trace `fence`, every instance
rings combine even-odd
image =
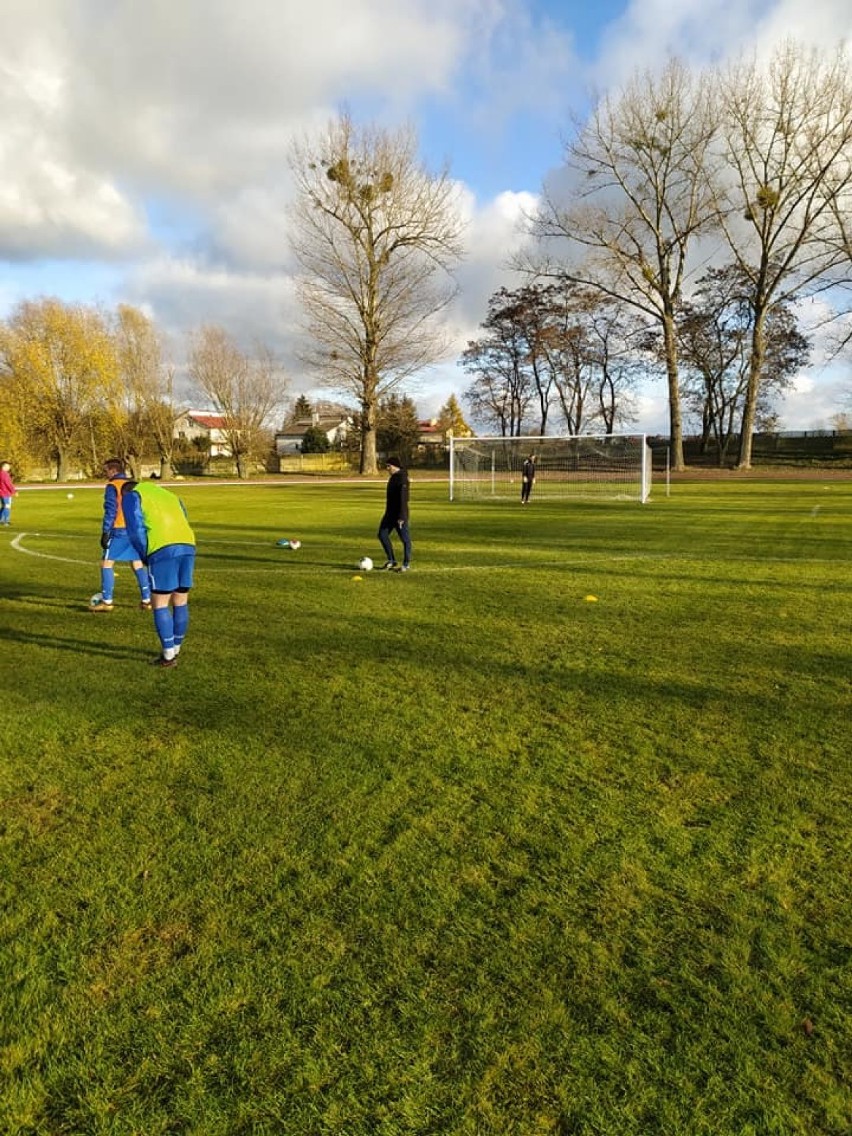
[[[852,466],[852,431],[790,431],[752,435],[752,465]],[[699,436],[688,436],[683,439],[684,459],[688,466],[719,466],[719,452],[715,441],[710,438],[705,445]],[[739,451],[739,436],[733,435],[729,441],[723,465],[734,465]],[[655,469],[658,464],[658,455],[664,452],[669,443],[668,436],[648,438],[655,453]]]

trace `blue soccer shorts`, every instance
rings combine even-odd
[[[152,591],[163,594],[190,590],[192,586],[195,557],[194,548],[176,555],[167,549],[153,553],[148,559],[148,569]]]
[[[117,529],[112,532],[106,548],[102,553],[102,559],[118,562],[140,561],[140,555],[132,545],[124,529]]]

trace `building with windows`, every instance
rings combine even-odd
[[[313,427],[321,430],[328,439],[331,449],[338,449],[351,429],[353,422],[351,413],[345,410],[317,407],[308,415],[287,419],[275,436],[275,448],[279,457],[300,453],[303,438],[307,430]]]
[[[231,452],[225,432],[225,416],[212,411],[201,411],[189,410],[182,413],[176,420],[173,431],[173,436],[176,440],[195,444],[198,439],[205,439],[209,446],[208,450],[210,457],[229,456]]]

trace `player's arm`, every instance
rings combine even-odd
[[[118,495],[114,486],[108,484],[105,488],[104,495],[102,528],[100,543],[102,550],[107,551],[118,509]]]
[[[128,539],[143,562],[147,562],[147,532],[144,523],[139,495],[132,491],[124,493],[122,497],[122,506]]]
[[[105,489],[104,496],[102,530],[104,534],[109,535],[112,529],[116,519],[118,510],[118,494],[114,485],[108,484]]]

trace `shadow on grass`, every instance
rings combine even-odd
[[[125,661],[138,661],[138,659],[152,657],[155,653],[153,645],[150,649],[121,647],[104,643],[94,643],[90,641],[4,629],[0,629],[0,640],[16,643],[29,644],[50,649],[66,651],[78,654],[100,656]]]

